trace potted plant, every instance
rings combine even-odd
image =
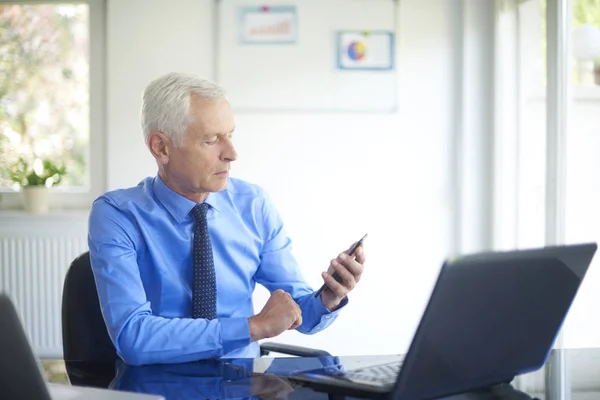
[[[66,168],[64,165],[60,166],[47,159],[35,158],[34,163],[29,163],[21,156],[16,163],[9,169],[9,178],[20,186],[26,211],[36,214],[42,214],[47,212],[49,208],[49,188],[60,183],[63,177],[66,173]]]

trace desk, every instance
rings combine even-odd
[[[312,399],[335,400],[349,397],[333,396],[315,391],[271,374],[286,375],[301,370],[319,368],[325,365],[341,365],[347,370],[357,367],[372,365],[394,360],[397,356],[346,356],[342,357],[300,358],[293,357],[228,360],[224,362],[216,360],[184,364],[158,365],[131,367],[119,361],[115,365],[68,361],[65,365],[71,385],[106,387],[118,390],[157,394],[169,399],[226,399],[241,398],[264,399]],[[500,385],[487,390],[451,397],[446,400],[583,400],[600,399],[600,349],[579,349],[575,350],[553,350],[545,367],[537,371],[516,377],[510,385]]]

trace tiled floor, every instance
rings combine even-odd
[[[64,383],[69,383],[64,363],[62,360],[43,360],[42,365],[46,378],[49,382]]]

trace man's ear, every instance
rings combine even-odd
[[[170,150],[168,145],[169,141],[163,133],[158,131],[154,131],[149,134],[148,139],[148,146],[152,154],[159,164],[166,164],[169,160]]]

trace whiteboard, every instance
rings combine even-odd
[[[388,112],[396,110],[397,82],[394,33],[395,29],[396,3],[392,0],[299,0],[295,4],[286,2],[285,7],[295,7],[296,14],[295,41],[288,37],[280,42],[249,43],[243,39],[245,14],[250,7],[278,7],[281,3],[260,2],[253,0],[222,0],[218,2],[217,51],[216,80],[226,89],[233,108],[237,111],[347,111]],[[392,62],[389,68],[369,69],[340,68],[340,53],[338,46],[340,35],[349,32],[391,32],[390,58]]]

